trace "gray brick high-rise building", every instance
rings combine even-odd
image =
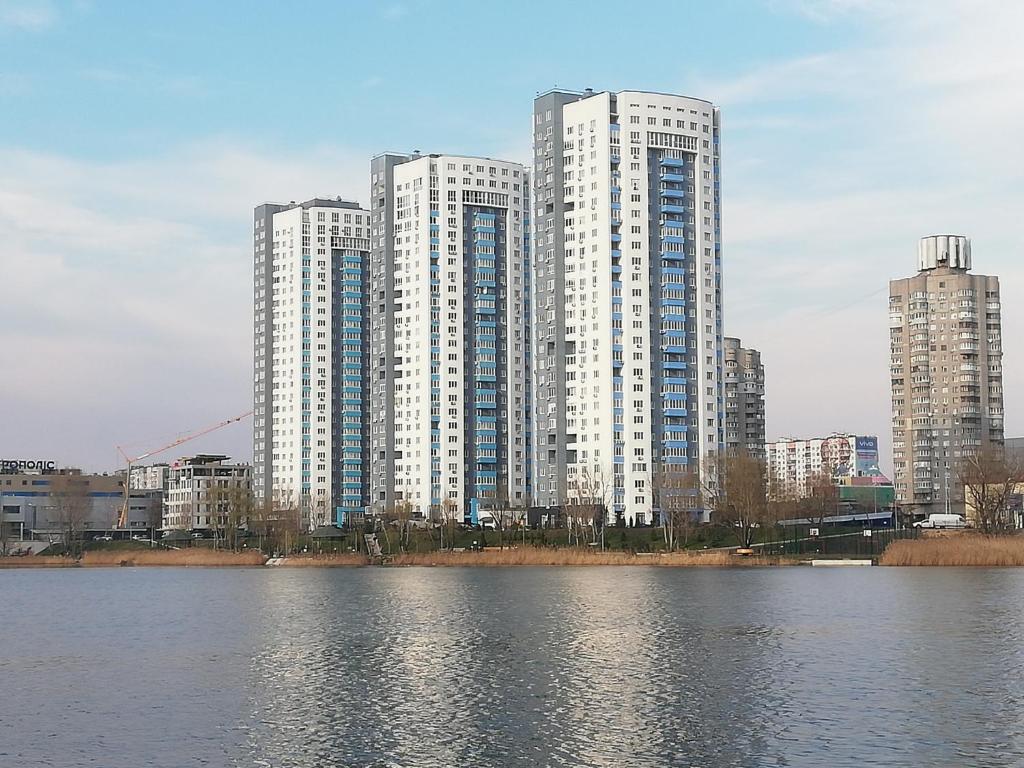
[[[725,438],[727,451],[744,451],[751,456],[765,461],[765,436],[764,369],[759,351],[743,347],[740,338],[725,337],[724,343]]]
[[[893,446],[897,501],[918,515],[947,511],[963,513],[963,500],[957,477],[958,463],[986,443],[1003,444],[1002,359],[999,282],[997,277],[971,274],[971,246],[969,238],[957,235],[933,235],[920,239],[917,275],[890,281],[890,326]]]

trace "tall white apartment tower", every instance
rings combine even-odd
[[[298,506],[310,527],[361,518],[367,503],[368,426],[365,422],[369,333],[365,313],[370,241],[370,213],[352,201],[319,199],[285,205],[264,204],[255,208],[254,364],[254,490],[257,500],[279,507]]]
[[[379,260],[387,274],[375,273],[372,356],[375,369],[371,431],[373,507],[379,512],[406,502],[416,514],[437,517],[443,504],[470,519],[474,510],[494,505],[525,507],[528,458],[526,415],[528,393],[525,171],[520,164],[475,157],[412,154],[374,158],[374,229],[390,243],[375,235],[374,256],[391,250],[390,257]]]
[[[534,106],[533,263],[534,493],[538,506],[558,506],[598,487],[610,521],[653,522],[652,477],[663,463],[699,467],[705,458],[724,449],[719,112],[709,101],[638,91],[574,93],[554,90],[536,98]]]

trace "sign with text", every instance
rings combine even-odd
[[[53,460],[48,460],[38,459],[34,460],[16,459],[10,459],[6,460],[0,460],[0,473],[5,474],[12,474],[24,472],[55,472],[57,469],[57,462]]]

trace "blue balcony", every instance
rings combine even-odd
[[[680,361],[674,361],[670,362],[663,362],[662,365],[665,370],[686,370],[688,366],[686,362]]]
[[[684,244],[686,239],[682,236],[676,235],[666,235],[661,238],[663,243]]]
[[[685,260],[686,256],[683,252],[668,251],[670,252],[663,252],[660,254],[662,259],[679,262]]]
[[[496,456],[478,456],[476,460],[480,463],[489,463],[496,464],[497,460]]]
[[[667,157],[663,157],[659,160],[661,165],[667,167],[683,167],[685,163],[683,160],[674,158]]]
[[[661,180],[665,182],[677,183],[681,183],[685,182],[685,177],[681,174],[670,172],[665,172],[661,174]]]
[[[660,193],[662,197],[678,198],[682,198],[685,196],[683,190],[679,189],[663,188],[665,189],[661,189]]]
[[[667,204],[660,204],[660,209],[661,213],[666,214],[677,214],[681,215],[685,213],[685,209],[683,206]]]
[[[662,351],[666,353],[675,354],[686,354],[686,346],[679,344],[667,344],[662,347]]]

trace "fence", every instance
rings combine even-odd
[[[913,527],[900,529],[876,528],[851,530],[847,527],[837,526],[817,529],[817,535],[811,536],[811,528],[797,527],[784,531],[785,536],[757,545],[756,551],[769,555],[780,555],[801,556],[874,558],[879,556],[892,541],[906,539],[916,539],[919,535],[919,529]]]

